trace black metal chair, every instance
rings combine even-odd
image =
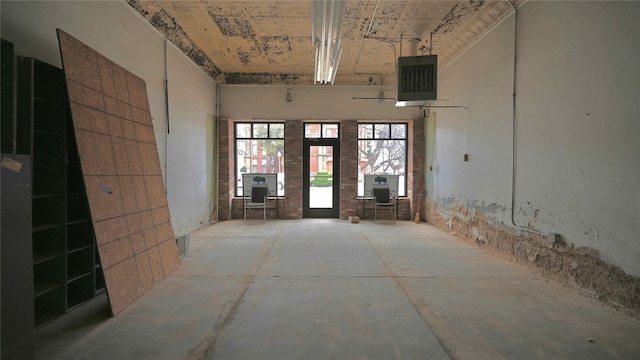
[[[253,209],[263,209],[263,222],[266,222],[266,218],[268,199],[268,186],[252,186],[250,194],[246,194],[243,198],[244,210],[244,220],[246,224],[247,218],[247,214],[248,210]]]
[[[396,199],[391,198],[389,188],[373,188],[374,202],[374,216],[376,224],[377,222],[377,216],[378,208],[390,209],[393,214],[393,222],[395,225],[397,218],[397,203]]]

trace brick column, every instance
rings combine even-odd
[[[233,174],[233,158],[231,150],[234,149],[233,142],[233,123],[227,119],[219,119],[219,147],[218,192],[218,219],[222,221],[231,219],[231,202],[234,192],[233,179],[230,174]]]
[[[340,219],[346,219],[350,216],[361,216],[361,203],[357,202],[358,166],[357,127],[359,123],[355,120],[345,120],[341,122],[340,147]]]
[[[285,187],[284,218],[293,219],[297,219],[302,218],[303,211],[302,210],[303,202],[302,198],[303,188],[302,174],[303,168],[303,138],[302,121],[298,120],[287,120],[285,123],[285,138],[284,159]]]
[[[425,212],[424,184],[425,166],[426,157],[425,150],[425,121],[422,117],[412,121],[413,125],[409,135],[414,138],[410,142],[412,145],[412,169],[413,179],[411,187],[413,190],[411,195],[407,194],[412,199],[410,209],[410,219],[413,220],[420,201],[422,202],[420,213],[421,213],[421,221],[426,221]]]

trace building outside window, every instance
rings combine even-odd
[[[277,173],[277,178],[278,196],[284,196],[284,122],[237,122],[235,125],[235,153],[236,185],[235,190],[236,196],[243,196],[242,173]]]
[[[399,183],[398,196],[406,196],[406,172],[407,156],[407,123],[359,123],[358,128],[358,196],[364,196],[364,175],[369,174],[392,175],[399,175]]]

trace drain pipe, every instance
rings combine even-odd
[[[170,33],[165,37],[163,50],[164,54],[164,84],[165,106],[167,125],[165,136],[165,193],[168,193],[168,148],[169,144],[168,140],[168,136],[170,133],[170,117],[169,100],[168,77],[168,69],[167,46],[168,41],[170,37],[174,35],[178,28],[178,24],[176,19],[170,14],[162,4],[155,0],[155,1],[161,8],[166,15],[170,17],[174,24],[174,27],[171,33]]]
[[[219,156],[220,152],[220,143],[219,139],[220,125],[219,121],[220,117],[220,87],[216,82],[216,99],[215,104],[214,127],[214,157],[213,155],[214,166],[212,169],[213,174],[212,175],[213,188],[212,201],[213,202],[212,206],[213,216],[211,220],[213,222],[219,221],[219,168],[220,160]]]
[[[169,108],[168,85],[168,66],[167,51],[167,47],[168,39],[177,31],[178,27],[177,22],[175,18],[171,17],[174,23],[174,28],[172,32],[165,38],[164,45],[164,73],[165,95],[165,106],[167,118],[167,134],[171,133],[170,132],[169,113]]]
[[[516,99],[517,77],[517,61],[518,39],[518,9],[513,0],[509,0],[515,11],[514,41],[513,70],[512,112],[512,168],[511,191],[511,212],[510,217],[511,223],[516,229],[535,234],[549,239],[552,244],[555,244],[558,240],[558,235],[554,233],[544,233],[527,228],[516,224],[515,219],[516,193],[516,152],[517,148],[516,143],[517,136],[516,135],[516,123],[516,107],[517,103]]]
[[[431,115],[433,119],[433,130],[432,153],[432,158],[429,167],[428,171],[433,172],[432,191],[432,200],[437,200],[436,194],[437,162],[437,114],[434,112],[432,115],[429,109],[426,110],[427,125],[428,125],[428,119]],[[428,127],[429,126],[425,126],[425,133],[429,132],[428,131]],[[425,142],[427,137],[425,136]]]

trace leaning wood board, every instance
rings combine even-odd
[[[178,268],[180,263],[163,181],[145,83],[142,79],[123,68],[58,28],[58,36],[74,128],[86,190],[112,313],[115,315]]]

